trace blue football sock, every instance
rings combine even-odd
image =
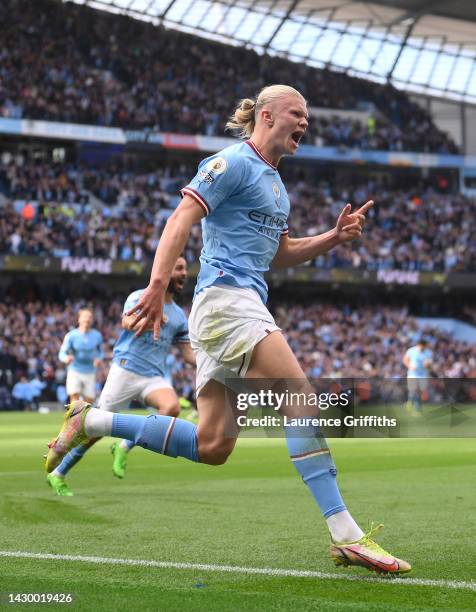
[[[301,477],[310,490],[322,513],[325,518],[342,511],[347,510],[339,490],[336,479],[337,470],[330,454],[325,438],[319,435],[317,428],[300,426],[286,426],[285,431],[289,455]]]
[[[114,414],[113,419],[111,436],[133,441],[134,444],[149,450],[172,457],[180,456],[195,462],[200,462],[198,454],[197,427],[191,422],[173,417],[162,415],[151,415],[147,417],[134,415]]]
[[[66,454],[60,464],[55,470],[57,472],[64,476],[82,459],[84,455],[91,446],[85,445],[79,445]]]

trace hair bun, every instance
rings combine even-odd
[[[251,99],[247,98],[243,100],[241,104],[241,109],[244,110],[249,110],[256,107],[256,101],[255,101]]]

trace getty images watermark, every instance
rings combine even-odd
[[[278,437],[288,435],[291,427],[293,435],[308,435],[311,428],[318,434],[330,437],[396,438],[403,437],[476,437],[476,381],[471,379],[420,379],[419,385],[410,385],[406,379],[321,379],[309,381],[298,380],[242,379],[226,379],[227,435],[236,438],[240,433],[257,437]]]
[[[353,395],[350,389],[340,393],[325,392],[315,393],[294,392],[287,390],[283,392],[274,392],[270,389],[262,389],[258,392],[243,392],[237,394],[236,405],[237,410],[248,412],[250,408],[265,408],[278,412],[290,407],[298,407],[316,408],[319,412],[334,409],[345,410],[353,406]],[[398,419],[384,415],[367,415],[355,416],[351,414],[340,416],[296,415],[292,416],[285,414],[266,414],[260,417],[243,414],[237,416],[236,422],[239,427],[338,427],[344,426],[349,427],[397,427]]]

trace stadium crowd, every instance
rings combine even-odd
[[[307,375],[312,378],[404,378],[406,374],[401,362],[404,352],[423,335],[428,338],[434,357],[432,368],[438,377],[476,378],[476,346],[456,341],[446,333],[430,328],[420,329],[415,318],[410,315],[406,307],[393,307],[382,304],[354,307],[344,303],[338,305],[316,301],[308,305],[282,301],[274,308],[271,300],[271,309]],[[65,368],[58,360],[58,352],[64,336],[68,330],[76,326],[78,310],[85,302],[52,303],[38,300],[22,303],[9,299],[0,305],[0,408],[36,407],[39,400],[64,399]],[[122,300],[116,298],[90,303],[95,319],[94,325],[103,334],[105,359],[98,371],[98,393],[105,380],[112,355],[112,348],[120,330]],[[172,356],[169,363],[177,391],[186,397],[193,397],[194,370],[184,366],[179,358]],[[15,399],[15,385],[29,385],[30,401]]]
[[[193,134],[222,135],[228,116],[239,98],[251,96],[265,85],[275,82],[289,83],[299,89],[312,107],[355,110],[362,108],[372,111],[367,123],[337,117],[312,119],[305,142],[329,145],[445,153],[457,153],[458,149],[449,136],[437,128],[428,113],[410,100],[406,94],[388,85],[381,85],[327,70],[319,70],[279,58],[259,55],[250,50],[223,45],[118,15],[113,15],[82,6],[50,0],[5,0],[0,6],[0,117],[64,121]]]
[[[112,164],[98,168],[79,164],[55,162],[33,159],[18,152],[14,154],[5,150],[0,157],[0,193],[13,200],[31,200],[43,202],[59,202],[71,204],[89,204],[95,197],[104,205],[112,205],[120,210],[126,207],[149,208],[155,204],[166,206],[168,202],[166,194],[178,196],[179,189],[194,171],[192,166],[170,164],[166,166],[159,165],[158,169],[150,173],[138,173],[119,164]]]
[[[8,396],[7,390],[14,390],[14,384],[38,380],[45,385],[40,395],[34,396],[34,389],[24,389],[23,403],[35,405],[39,396],[49,400],[59,398],[65,383],[66,375],[65,366],[58,359],[58,353],[65,334],[77,324],[77,313],[80,305],[68,303],[52,303],[40,301],[31,301],[24,304],[6,303],[0,304],[0,393],[4,405],[16,406],[19,398],[11,397],[9,403],[4,402]],[[103,334],[105,352],[110,359],[111,349],[120,330],[119,326],[122,309],[119,300],[113,300],[109,303],[104,302],[93,306],[95,324]],[[106,363],[99,371],[98,381],[104,382]],[[28,392],[33,394],[28,403]]]
[[[57,256],[98,257],[122,261],[152,259],[164,224],[179,200],[179,190],[197,170],[186,166],[173,168],[165,166],[147,174],[139,174],[117,166],[95,169],[67,164],[34,163],[10,156],[0,163],[0,191],[7,199],[7,203],[0,207],[0,254]],[[345,188],[312,179],[295,179],[286,182],[291,202],[290,233],[296,236],[312,235],[326,231],[333,226],[338,215],[348,201],[359,204],[373,198],[377,204],[368,216],[365,240],[340,247],[312,262],[316,267],[378,270],[393,269],[416,271],[476,271],[476,240],[472,227],[474,201],[460,194],[439,193],[436,189],[389,190],[371,181],[364,184]],[[188,262],[197,261],[202,246],[200,226],[194,226],[186,252]]]
[[[168,168],[144,175],[138,175],[122,169],[109,167],[107,171],[88,169],[67,164],[25,163],[21,155],[15,160],[9,155],[8,160],[0,164],[0,192],[8,198],[5,205],[0,207],[0,254],[96,257],[139,261],[153,257],[162,230],[167,218],[179,200],[178,191],[186,182],[184,169],[173,172]],[[188,260],[195,260],[201,248],[200,230],[197,226],[193,231],[187,250]]]
[[[476,271],[476,239],[472,230],[475,201],[461,194],[449,194],[439,193],[432,189],[407,191],[389,191],[370,181],[366,184],[350,188],[314,186],[305,180],[290,186],[289,193],[291,201],[290,234],[298,236],[313,235],[326,231],[333,226],[338,215],[347,201],[358,205],[372,198],[377,204],[367,214],[364,240],[343,245],[314,261],[313,265],[326,268],[350,268],[374,270],[385,269],[396,269],[414,271]]]
[[[390,122],[381,112],[378,116],[370,115],[365,121],[336,115],[323,117],[318,115],[310,117],[308,130],[302,143],[312,144],[319,146],[346,147],[368,150],[389,150],[393,151],[410,150],[416,150],[419,145],[413,141],[414,136],[408,137],[397,124]],[[435,144],[436,149],[431,148],[432,151],[441,152],[455,153],[456,149],[451,146]],[[415,126],[412,121],[412,127],[418,132],[427,130],[427,127]]]
[[[402,357],[406,350],[422,337],[426,337],[433,352],[432,369],[438,377],[463,378],[476,378],[476,345],[456,341],[446,333],[430,327],[420,328],[416,318],[410,315],[407,305],[400,308],[383,304],[362,306],[354,308],[345,303],[340,306],[329,304],[281,304],[275,309],[276,319],[285,331],[288,341],[308,376],[312,378],[327,377],[332,378],[336,377],[403,378],[407,374],[402,365]]]

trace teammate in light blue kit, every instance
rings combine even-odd
[[[149,285],[136,306],[128,314],[135,317],[133,327],[140,335],[153,325],[155,337],[159,337],[165,294],[176,257],[185,246],[193,224],[201,220],[204,244],[200,259],[201,267],[189,322],[190,340],[197,359],[197,388],[198,428],[188,421],[162,416],[143,417],[108,413],[77,403],[72,405],[59,435],[50,448],[46,463],[46,470],[50,472],[74,443],[91,435],[108,435],[128,438],[154,452],[214,465],[223,464],[233,450],[238,432],[233,410],[226,402],[225,381],[232,378],[273,379],[280,385],[285,381],[297,381],[299,390],[308,396],[313,390],[297,360],[266,307],[267,288],[263,275],[269,268],[294,266],[313,259],[338,245],[360,237],[366,213],[374,202],[368,202],[352,214],[350,203],[345,206],[334,229],[318,236],[290,240],[287,229],[289,198],[276,168],[282,156],[295,154],[308,124],[307,103],[299,92],[289,86],[275,85],[263,89],[255,100],[242,100],[227,126],[250,140],[229,147],[202,162],[195,178],[182,191],[183,199],[169,219],[157,249]],[[385,552],[370,538],[374,531],[364,534],[347,510],[337,486],[336,469],[325,441],[314,428],[285,427],[290,457],[316,501],[327,523],[332,539],[331,554],[335,562],[344,565],[363,565],[374,571],[400,573],[411,570],[409,564]],[[285,405],[285,411],[293,413],[295,405]]]
[[[177,344],[180,349],[184,362],[196,366],[196,359],[190,345],[188,330],[188,321],[184,311],[172,300],[182,292],[187,275],[187,264],[185,258],[179,257],[176,262],[166,295],[162,331],[159,341],[154,339],[151,331],[137,338],[129,326],[134,317],[128,317],[126,313],[136,306],[144,290],[135,291],[127,299],[124,305],[122,325],[124,329],[114,347],[112,365],[99,401],[99,408],[110,411],[118,412],[128,407],[131,400],[140,399],[148,406],[156,408],[161,415],[176,417],[180,414],[179,398],[172,386],[170,366],[168,360],[172,344]],[[127,461],[127,454],[136,444],[130,440],[124,440],[113,444],[111,448],[114,457],[113,472],[116,477],[124,478]]]
[[[137,304],[144,290],[135,291],[129,295],[124,305],[122,321],[122,331],[113,349],[113,361],[98,404],[99,409],[114,412],[127,409],[132,400],[138,400],[149,406],[156,408],[160,414],[175,417],[180,413],[179,399],[172,385],[169,365],[166,363],[172,344],[178,344],[185,362],[195,366],[196,360],[189,341],[187,317],[182,309],[172,300],[182,292],[187,275],[187,265],[184,257],[179,257],[176,262],[166,295],[164,310],[164,322],[160,339],[155,342],[150,331],[137,338],[130,328],[131,319],[126,313]],[[99,438],[95,437],[71,450],[61,463],[47,478],[48,483],[59,496],[71,496],[72,492],[65,481],[66,474],[84,455]],[[113,474],[119,478],[124,478],[127,461],[127,453],[136,445],[128,439],[113,444],[111,448],[113,455]]]
[[[78,328],[71,330],[66,334],[58,355],[59,359],[67,365],[66,390],[71,402],[82,397],[89,403],[93,403],[95,396],[96,371],[104,357],[102,349],[103,339],[101,333],[97,330],[92,328],[93,314],[88,308],[84,308],[79,311],[78,320]]]
[[[426,340],[421,338],[416,345],[408,349],[403,358],[403,363],[407,369],[408,400],[407,405],[407,411],[414,416],[419,416],[421,413],[421,403],[422,395],[428,390],[428,382],[430,375],[429,369],[431,365],[433,354],[429,348]]]

